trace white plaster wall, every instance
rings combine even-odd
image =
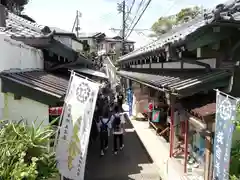
[[[20,121],[22,119],[26,120],[27,124],[31,125],[36,119],[36,125],[38,125],[43,121],[42,125],[44,126],[48,125],[49,121],[49,116],[48,105],[43,104],[33,100],[23,97],[19,100],[14,100],[14,95],[10,93],[5,93],[4,96],[4,100],[5,100],[4,104],[4,108],[3,119],[8,120],[12,120],[16,122]]]
[[[0,67],[0,72],[5,70],[18,69],[22,70],[27,69],[43,69],[44,65],[43,55],[41,50],[38,50],[29,46],[28,46],[23,43],[12,39],[4,33],[0,33],[0,52],[1,56]],[[4,94],[0,92],[0,119],[4,118],[3,117],[4,99]],[[1,88],[1,78],[0,80],[0,90]],[[24,112],[27,110],[23,111]]]
[[[83,44],[77,41],[73,40],[72,41],[72,49],[73,49],[78,52],[81,52],[83,49]]]
[[[43,55],[41,50],[38,50],[29,46],[28,46],[23,43],[19,41],[16,41],[7,36],[3,33],[0,33],[0,52],[1,56],[0,67],[0,72],[4,70],[17,69],[26,69],[30,68],[35,69],[40,68],[38,69],[43,69],[44,64],[43,61]]]

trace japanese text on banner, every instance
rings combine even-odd
[[[69,87],[68,93],[66,99],[62,117],[62,124],[60,129],[60,133],[56,150],[58,164],[58,168],[61,174],[62,175],[67,178],[74,179],[83,180],[84,178],[85,164],[90,133],[93,115],[96,103],[97,96],[99,88],[99,85],[97,84],[77,76],[73,74],[72,80]]]
[[[215,128],[214,149],[214,168],[213,179],[222,180],[227,180],[229,175],[229,168],[230,154],[232,142],[232,134],[234,130],[234,121],[236,117],[236,110],[238,101],[236,99],[232,99],[229,97],[217,91],[216,104]]]

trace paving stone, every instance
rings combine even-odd
[[[125,148],[117,156],[113,155],[112,150],[112,137],[109,138],[109,149],[103,157],[100,157],[100,150],[99,141],[97,141],[89,147],[86,169],[85,178],[87,180],[160,180],[158,172],[157,166],[151,162],[151,160],[146,152],[134,130],[126,132],[124,139]],[[125,128],[129,129],[133,129],[132,125],[128,121]]]

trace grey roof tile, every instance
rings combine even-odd
[[[197,72],[193,70],[194,71],[188,71],[187,73],[170,71],[160,72],[158,75],[154,74],[143,73],[126,71],[118,71],[117,73],[121,76],[152,85],[160,88],[164,88],[169,90],[173,92],[177,92],[182,91],[186,89],[190,89],[200,85],[203,85],[204,83],[215,82],[216,80],[220,80],[226,78],[230,78],[232,74],[230,72],[223,70],[217,70],[210,72],[207,73],[203,71],[197,71]]]
[[[194,19],[177,27],[174,28],[168,32],[160,36],[159,40],[153,42],[141,48],[137,49],[134,51],[119,58],[119,61],[131,59],[137,56],[142,55],[149,52],[154,51],[160,48],[169,43],[175,43],[185,39],[187,36],[194,32],[198,29],[206,25],[217,21],[221,22],[222,20],[232,22],[236,21],[235,22],[240,20],[240,1],[238,0],[230,0],[226,2],[227,3],[217,5],[213,10],[200,15]]]
[[[60,98],[64,96],[66,92],[68,84],[68,80],[66,79],[52,74],[41,70],[33,70],[35,71],[17,72],[7,72],[1,73],[1,78],[4,78],[14,82],[17,83],[30,87],[38,91],[40,91],[53,96]]]
[[[16,15],[10,12],[9,11],[7,16],[6,23],[6,27],[1,27],[0,30],[1,32],[5,32],[8,35],[31,37],[40,37],[46,35],[43,33],[43,29],[47,27],[36,23],[34,23]]]

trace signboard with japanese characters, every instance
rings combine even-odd
[[[87,155],[87,151],[90,133],[93,115],[95,107],[99,86],[98,84],[87,80],[77,76],[78,75],[72,74],[72,80],[69,87],[68,93],[66,98],[61,121],[60,133],[58,138],[58,142],[56,146],[56,153],[58,165],[58,168],[62,176],[74,180],[83,180],[84,178],[85,164]]]
[[[216,102],[216,113],[215,122],[216,122],[215,126],[214,151],[214,165],[213,180],[228,180],[229,178],[229,166],[230,156],[232,141],[232,134],[235,128],[234,121],[236,117],[236,110],[238,101],[235,99],[231,98],[225,94],[224,94],[219,91],[217,91]]]

